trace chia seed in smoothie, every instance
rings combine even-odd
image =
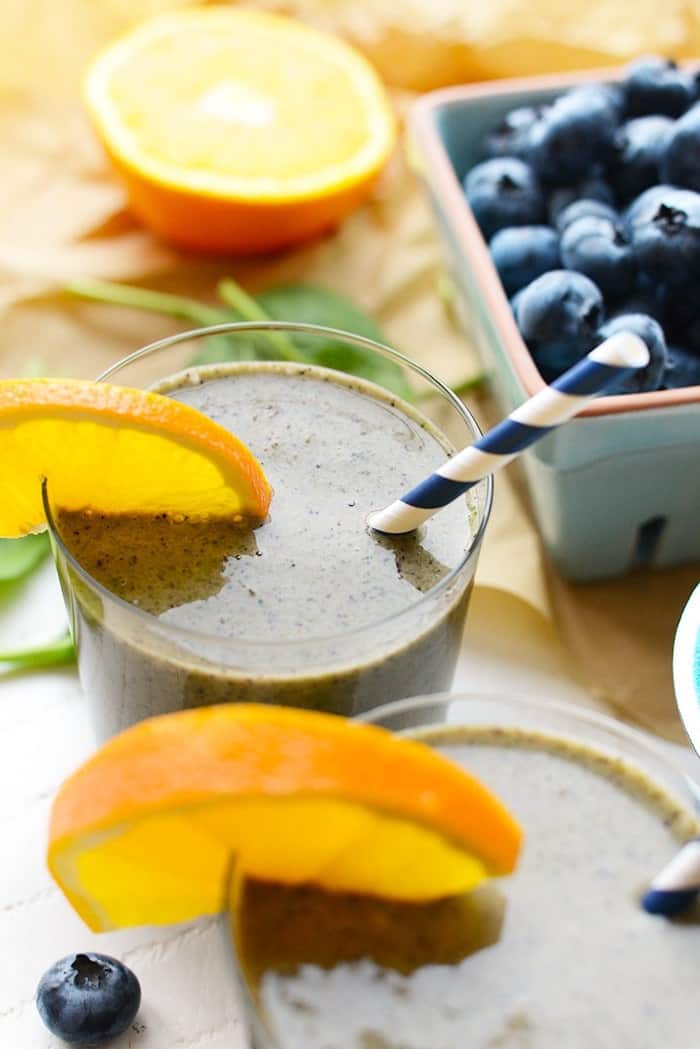
[[[325,369],[273,363],[246,363],[189,370],[158,386],[158,390],[195,407],[238,435],[259,459],[274,490],[269,519],[252,532],[226,523],[180,522],[57,511],[55,524],[64,546],[88,574],[119,601],[95,587],[58,551],[65,592],[72,596],[81,675],[94,707],[101,736],[142,718],[182,707],[228,700],[276,702],[353,714],[392,699],[450,686],[474,567],[464,565],[478,518],[478,495],[452,504],[417,535],[389,539],[370,532],[365,515],[433,470],[452,450],[445,437],[416,410],[372,384]]]
[[[638,900],[649,879],[700,826],[692,814],[636,768],[583,744],[516,729],[446,728],[421,736],[478,777],[501,797],[525,829],[524,850],[516,873],[463,897],[422,906],[250,882],[244,887],[236,940],[241,965],[268,1030],[257,1037],[254,1049],[621,1049],[690,1049],[697,1044],[697,1011],[700,946],[700,906],[682,921],[671,922],[646,915]]]

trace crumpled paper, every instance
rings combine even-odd
[[[96,49],[147,12],[181,6],[175,2],[64,0],[6,0],[0,12],[0,28],[7,58],[0,66],[0,200],[0,375],[7,376],[34,371],[90,377],[140,345],[177,330],[174,320],[70,299],[59,291],[64,281],[79,276],[103,277],[211,299],[217,279],[231,274],[253,292],[269,284],[301,279],[325,284],[349,296],[377,319],[388,340],[450,382],[475,373],[481,367],[441,293],[441,255],[426,199],[399,151],[367,204],[350,217],[334,235],[290,253],[261,260],[207,259],[183,256],[157,241],[129,215],[123,191],[113,176],[84,118],[79,97],[80,75]],[[645,573],[608,583],[574,586],[560,579],[544,559],[516,471],[498,476],[494,511],[480,560],[475,611],[484,610],[519,654],[528,653],[587,685],[597,705],[671,739],[684,740],[675,710],[670,669],[672,636],[683,605],[700,575],[697,565],[661,573]],[[488,5],[488,11],[432,0],[421,12],[468,11],[472,45],[481,40],[477,63],[464,69],[477,76],[499,47],[512,49],[520,31],[558,32],[562,41],[588,38],[592,30],[546,5],[528,4],[529,20],[517,15],[525,8],[514,0]],[[640,1],[633,18],[617,3],[618,34],[598,33],[599,44],[639,47],[648,5]],[[375,42],[382,37],[386,12],[420,5],[353,2],[355,37],[363,17],[365,38],[375,16]],[[663,16],[685,47],[690,47],[691,5],[668,3]],[[484,388],[468,400],[483,426],[498,418]],[[612,4],[588,0],[586,11],[598,10],[599,29],[612,19]],[[530,47],[520,54],[521,69],[536,59],[546,62],[551,52]],[[347,14],[350,4],[324,3],[325,16]],[[404,45],[406,71],[416,56],[407,37]],[[396,93],[397,107],[404,111],[412,96]],[[442,49],[441,33],[436,30],[430,45]],[[305,4],[312,17],[322,4]]]
[[[589,0],[578,5],[557,0],[392,0],[253,0],[255,6],[294,14],[322,28],[344,34],[371,57],[389,83],[422,91],[448,84],[476,80],[617,65],[646,52],[662,53],[679,58],[700,55],[700,8],[695,0],[669,0],[661,6],[657,0],[636,0],[633,7],[618,0]]]

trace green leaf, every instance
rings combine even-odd
[[[267,321],[275,319],[254,299],[250,296],[231,278],[220,282],[217,287],[218,294],[226,304],[238,314],[243,321]],[[304,355],[297,351],[291,339],[285,332],[269,331],[255,336],[256,345],[263,347],[259,350],[264,359],[266,355],[265,348],[269,348],[267,355],[275,359],[303,363],[307,363]],[[234,336],[232,342],[238,337]]]
[[[184,320],[203,327],[229,322],[236,319],[229,310],[209,306],[196,300],[182,296],[159,292],[119,283],[92,279],[84,279],[68,283],[64,288],[67,293],[83,299],[140,309]]]
[[[202,347],[189,361],[190,366],[195,366],[215,363],[267,359],[270,355],[270,346],[260,342],[260,337],[255,333],[242,333],[235,335],[222,334],[209,336],[202,343]],[[241,319],[234,316],[233,321]]]
[[[327,289],[308,284],[292,284],[269,289],[253,299],[232,279],[220,282],[219,292],[227,308],[213,307],[188,298],[112,282],[88,279],[70,282],[65,288],[67,292],[80,298],[154,311],[202,326],[245,320],[275,320],[331,327],[383,342],[382,333],[372,320],[347,299]],[[401,367],[392,361],[363,348],[351,346],[341,340],[273,332],[228,336],[223,335],[211,336],[192,360],[192,365],[240,360],[279,359],[319,364],[371,380],[407,399],[413,399],[414,395]]]
[[[43,532],[16,539],[0,539],[0,582],[5,582],[20,579],[36,568],[48,551],[49,547],[48,533]]]
[[[333,291],[319,286],[299,283],[272,287],[258,294],[257,301],[269,318],[291,322],[311,323],[351,332],[378,341],[383,341],[383,336],[376,323],[349,300]]]
[[[75,651],[72,639],[68,632],[61,637],[41,645],[16,650],[0,651],[0,663],[12,664],[18,667],[27,669],[61,665],[73,661],[75,657]]]
[[[487,373],[482,371],[462,380],[451,387],[454,393],[461,397],[478,389],[484,385],[487,379]]]
[[[190,359],[189,364],[195,366],[248,359],[251,359],[251,354],[256,352],[249,344],[240,337],[231,338],[224,335],[207,337],[202,344],[202,348]]]
[[[276,320],[292,323],[306,323],[335,328],[381,342],[384,338],[376,324],[350,301],[334,292],[314,285],[294,284],[267,289],[253,300],[232,278],[219,283],[219,296],[244,320]],[[256,343],[257,359],[282,359],[321,365],[371,380],[407,399],[413,399],[414,395],[399,365],[367,349],[349,344],[343,340],[277,332],[269,332],[264,335],[265,344]],[[207,356],[199,355],[192,363],[208,363],[214,360],[251,359],[240,354],[226,357],[225,336],[214,337],[222,341],[204,351]],[[228,341],[235,343],[240,340],[235,338]],[[271,354],[265,343],[269,343]]]
[[[92,279],[84,279],[68,283],[63,289],[69,294],[82,299],[149,311],[182,320],[199,327],[238,322],[242,319],[238,312],[220,307],[214,307],[183,296],[163,293],[119,283]],[[228,361],[257,359],[260,355],[255,337],[218,335],[207,338],[202,344],[202,348],[191,360],[191,365],[196,365]]]
[[[349,300],[330,290],[309,284],[294,284],[267,289],[256,298],[259,304],[272,319],[290,322],[315,324],[347,331],[379,342],[383,342],[383,335],[375,323]],[[338,339],[322,339],[317,336],[293,335],[294,346],[302,352],[308,362],[340,370],[372,381],[411,401],[415,397],[401,367],[393,361],[362,347],[351,345]]]
[[[481,388],[485,383],[488,377],[486,372],[478,372],[451,385],[451,391],[459,397],[463,397]],[[435,389],[426,389],[417,395],[417,400],[424,401],[436,396],[437,392]]]

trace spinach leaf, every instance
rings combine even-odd
[[[226,308],[214,307],[183,296],[164,293],[118,283],[93,279],[81,279],[65,285],[64,290],[69,294],[82,299],[144,310],[183,320],[196,327],[203,327],[240,321],[238,313]],[[210,336],[202,344],[202,348],[190,362],[194,365],[245,359],[257,359],[257,349],[253,342],[241,335],[233,337],[219,336]]]
[[[255,334],[241,334],[231,336],[223,334],[208,336],[202,343],[201,348],[189,361],[190,366],[196,366],[216,363],[259,359],[263,356]],[[231,322],[240,321],[239,317],[232,315]]]
[[[252,298],[232,279],[220,281],[216,289],[220,297],[235,313],[238,319],[246,321],[267,321],[277,319],[270,316],[256,299]],[[306,363],[305,355],[295,348],[293,341],[287,333],[273,330],[265,333],[249,333],[248,338],[253,339],[257,350],[255,359],[270,359]],[[242,336],[233,336],[230,341],[234,342]],[[220,336],[222,340],[227,336]],[[246,357],[237,359],[251,359]]]
[[[257,302],[271,319],[314,324],[334,328],[381,342],[384,337],[375,323],[349,300],[328,289],[308,284],[296,284],[269,288],[258,295]],[[295,346],[308,362],[339,370],[373,381],[411,401],[414,396],[403,370],[397,363],[360,346],[353,346],[339,339],[294,334],[292,338]]]
[[[293,284],[272,287],[260,293],[257,298],[258,303],[270,319],[298,322],[312,323],[351,332],[381,342],[384,337],[374,321],[361,311],[348,299],[328,289],[310,284]]]
[[[220,282],[217,291],[224,302],[247,320],[276,320],[291,323],[308,323],[350,332],[379,342],[383,341],[382,333],[372,320],[347,299],[330,290],[310,284],[283,285],[267,289],[252,300],[232,279]],[[265,340],[273,352],[266,352],[266,346],[261,349],[261,357],[316,364],[368,379],[409,400],[415,397],[401,367],[393,361],[360,346],[355,346],[340,339],[300,333],[265,332]]]
[[[82,299],[129,307],[157,313],[187,321],[199,327],[203,327],[238,320],[229,310],[211,306],[182,296],[159,292],[123,284],[95,279],[83,279],[68,283],[64,288],[67,293]]]
[[[154,312],[185,321],[197,327],[203,327],[246,320],[270,320],[265,314],[255,308],[256,302],[233,282],[222,282],[221,288],[228,285],[232,308],[211,306],[190,298],[102,280],[84,279],[68,283],[63,290],[79,298]],[[192,357],[190,364],[195,365],[232,361],[265,359],[272,357],[294,360],[301,359],[290,346],[290,356],[285,355],[283,344],[276,355],[273,351],[276,339],[282,340],[283,336],[272,333],[268,336],[255,333],[240,333],[229,336],[223,334],[211,336],[202,342],[202,348]]]
[[[21,669],[28,669],[61,665],[73,661],[75,655],[75,651],[72,639],[68,632],[62,637],[40,645],[14,650],[0,651],[0,663],[12,664]]]
[[[382,342],[382,333],[372,320],[347,299],[325,288],[308,284],[291,284],[268,289],[256,297],[249,296],[233,279],[223,280],[217,289],[225,307],[213,307],[185,297],[105,281],[88,279],[72,282],[64,289],[70,294],[86,299],[154,311],[202,326],[244,320],[273,320],[306,323],[336,328]],[[323,365],[371,380],[407,399],[413,399],[414,395],[401,367],[392,361],[359,347],[353,347],[337,339],[272,332],[211,336],[192,361],[193,365],[235,360],[286,360]]]
[[[15,539],[0,539],[0,582],[7,582],[19,579],[30,573],[44,558],[49,548],[48,533],[38,533]]]
[[[18,584],[36,568],[46,555],[49,549],[48,533],[44,532],[30,535],[16,539],[0,539],[0,582],[3,586],[3,594],[9,592],[13,582]],[[14,665],[20,668],[45,667],[66,663],[74,658],[74,646],[69,634],[49,642],[14,650],[0,650],[0,663]]]

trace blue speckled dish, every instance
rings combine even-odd
[[[679,711],[690,740],[697,753],[700,755],[700,583],[691,596],[680,619],[675,638],[673,654],[673,665],[674,687]]]
[[[590,580],[620,575],[642,564],[659,568],[700,559],[700,387],[596,399],[576,420],[547,436],[522,458],[536,520],[546,549],[561,572],[572,580]],[[596,72],[456,87],[430,93],[415,103],[410,121],[417,165],[426,184],[459,298],[463,323],[492,377],[494,391],[505,415],[545,385],[518,331],[485,242],[464,197],[460,179],[480,159],[483,137],[510,108],[546,102],[577,82],[615,79],[615,72]]]

